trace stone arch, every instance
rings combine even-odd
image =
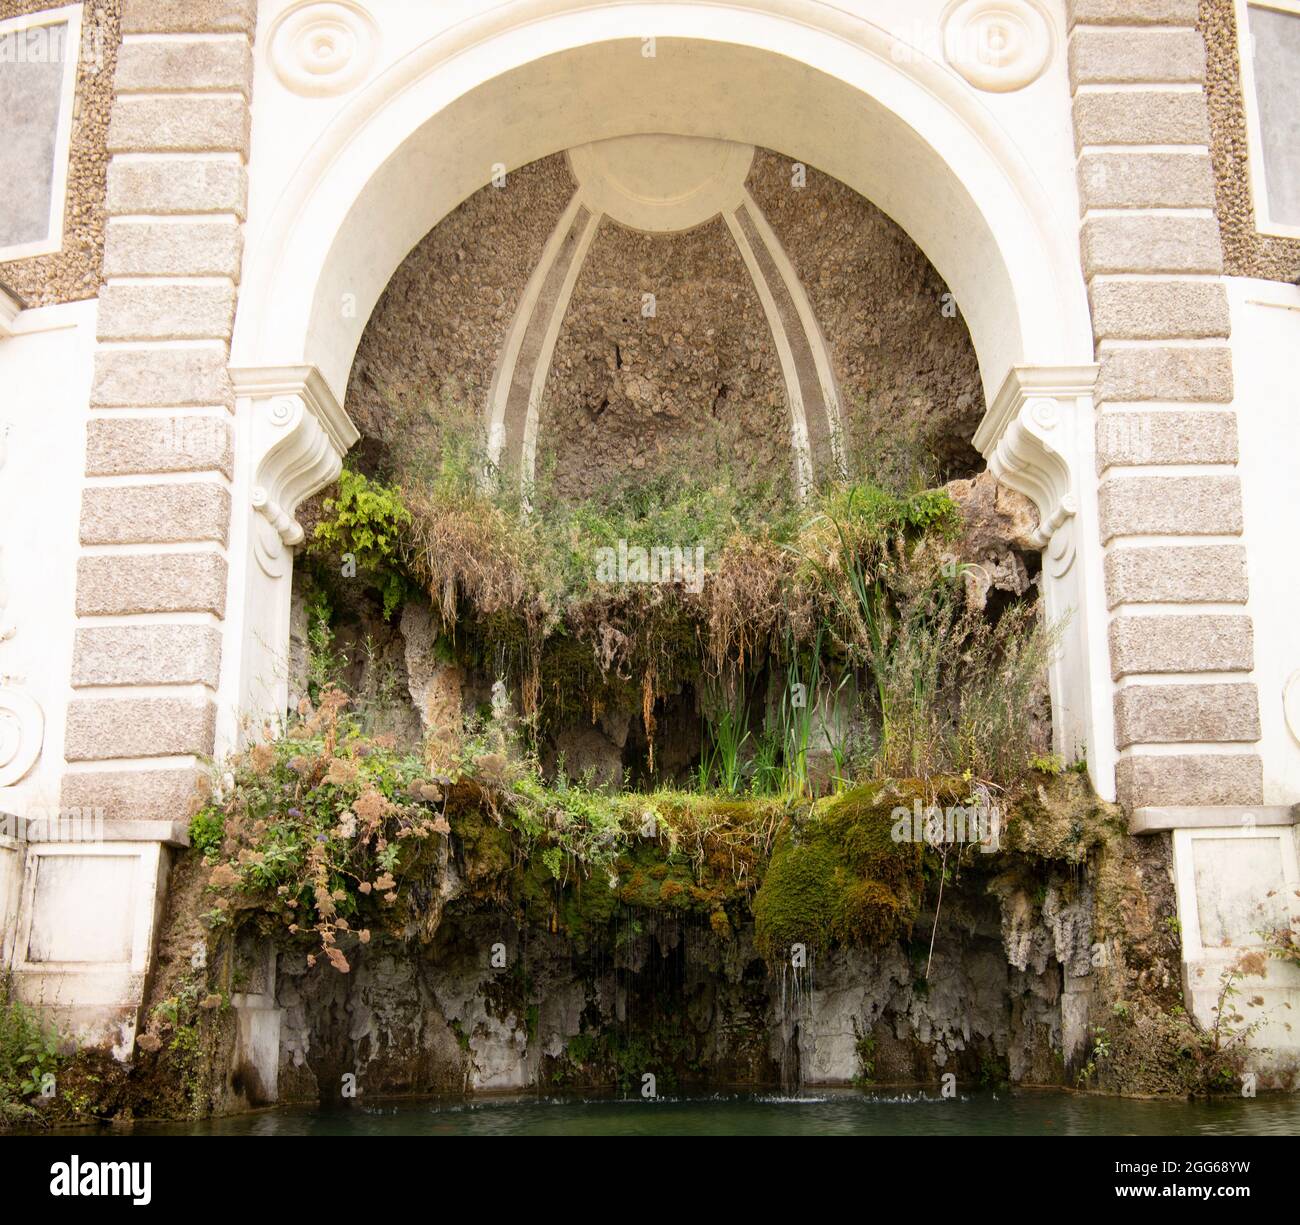
[[[916,51],[905,55],[886,31],[817,0],[765,0],[761,4],[621,5],[593,10],[572,0],[516,0],[463,23],[418,48],[356,94],[305,159],[248,262],[232,353],[235,365],[299,362],[316,366],[339,398],[364,322],[392,272],[418,240],[501,167],[508,171],[544,155],[618,135],[665,133],[743,142],[804,158],[877,204],[913,238],[952,288],[969,322],[989,400],[1014,364],[1059,365],[1091,360],[1089,320],[1071,225],[1053,213],[1030,168],[970,90],[948,69]],[[653,58],[629,27],[656,39]]]
[[[460,422],[477,416],[486,430],[488,465],[523,496],[572,496],[621,477],[636,482],[660,468],[690,468],[704,449],[745,459],[730,479],[769,496],[806,491],[816,481],[866,465],[882,480],[908,479],[923,468],[929,481],[974,474],[983,463],[970,440],[985,406],[973,346],[945,284],[909,237],[865,198],[816,169],[769,150],[705,139],[657,135],[616,138],[540,159],[475,192],[422,238],[394,273],[364,328],[343,406],[363,436],[385,432],[391,415],[435,399]]]
[[[249,253],[232,346],[233,381],[256,413],[264,400],[272,419],[257,417],[248,557],[261,567],[236,594],[262,629],[258,647],[244,629],[238,687],[228,689],[231,707],[264,706],[252,693],[252,678],[273,671],[264,655],[287,639],[287,589],[275,627],[253,613],[264,581],[287,587],[277,551],[293,544],[292,513],[298,499],[330,476],[315,444],[278,439],[290,417],[282,399],[295,385],[339,456],[355,433],[339,408],[362,329],[388,280],[411,248],[447,214],[493,177],[553,153],[616,137],[664,134],[759,145],[809,162],[873,202],[914,240],[955,294],[974,342],[988,413],[973,441],[996,473],[1038,503],[1050,615],[1074,620],[1051,681],[1058,740],[1066,752],[1088,746],[1091,769],[1103,792],[1113,790],[1109,710],[1095,709],[1091,693],[1106,690],[1100,563],[1091,534],[1074,530],[1075,513],[1095,514],[1095,487],[1077,477],[1091,469],[1092,339],[1072,220],[1057,215],[1027,165],[971,89],[937,60],[895,43],[883,29],[817,0],[766,0],[750,4],[582,6],[573,0],[514,0],[474,17],[420,46],[362,89],[343,109],[300,166]],[[286,456],[293,464],[292,480],[281,478]],[[280,455],[269,468],[258,457]]]

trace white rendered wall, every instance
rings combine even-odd
[[[1249,610],[1254,622],[1255,676],[1260,696],[1264,799],[1265,804],[1290,804],[1300,801],[1300,546],[1300,380],[1296,376],[1300,354],[1300,287],[1256,279],[1228,278],[1227,282],[1231,314],[1233,359],[1249,585]]]
[[[63,767],[64,724],[70,688],[80,504],[84,467],[86,413],[95,340],[95,300],[24,311],[17,317],[13,335],[0,341],[0,432],[6,431],[6,460],[0,467],[0,577],[7,594],[7,605],[0,610],[0,625],[12,626],[12,636],[0,643],[0,676],[17,677],[7,684],[36,702],[44,713],[44,735],[39,758],[23,778],[0,788],[0,813],[36,816],[56,814]]]

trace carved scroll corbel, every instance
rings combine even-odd
[[[1070,466],[1061,451],[1063,439],[1062,415],[1056,402],[1045,398],[1036,398],[1026,402],[1015,418],[1011,420],[988,460],[989,469],[999,480],[1030,498],[1039,509],[1039,525],[1032,538],[1034,544],[1045,552],[1056,577],[1063,575],[1073,560],[1074,547],[1070,521],[1077,512],[1078,504],[1072,486]]]
[[[1053,577],[1062,578],[1075,560],[1074,522],[1079,507],[1072,456],[1078,424],[1074,410],[1080,397],[1090,394],[1096,371],[1095,366],[1063,368],[1013,367],[973,439],[996,479],[1028,497],[1039,510],[1039,524],[1032,541],[1043,550],[1045,564]]]
[[[254,552],[259,565],[270,578],[284,577],[292,566],[292,551],[304,541],[304,530],[293,516],[302,501],[339,477],[344,455],[360,436],[314,367],[290,367],[231,371],[237,391],[252,398],[252,430],[254,465],[250,502],[257,515],[254,531]]]

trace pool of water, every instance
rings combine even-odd
[[[785,1096],[773,1094],[725,1094],[644,1099],[589,1096],[543,1097],[531,1096],[377,1102],[334,1108],[284,1107],[236,1117],[189,1124],[135,1124],[133,1132],[145,1135],[655,1135],[856,1135],[860,1136],[1021,1135],[1300,1135],[1300,1097],[1268,1097],[1191,1103],[1131,1101],[1059,1092],[986,1092],[946,1099],[925,1093],[844,1090]]]

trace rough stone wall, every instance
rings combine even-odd
[[[737,458],[733,477],[740,483],[793,477],[790,416],[781,370],[761,303],[738,250],[721,217],[686,232],[653,234],[631,230],[608,219],[602,221],[577,282],[561,327],[543,401],[539,433],[539,470],[554,454],[556,487],[561,496],[587,496],[600,486],[657,470],[705,465],[704,476],[716,471],[710,457],[719,439],[724,455]],[[643,315],[643,294],[654,294],[654,316]]]
[[[1205,50],[1197,28],[1197,0],[1071,0],[1069,58],[1082,220],[1081,244],[1100,370],[1096,387],[1100,528],[1105,557],[1120,799],[1134,805],[1257,804],[1263,793],[1258,694],[1248,675],[1253,665],[1240,485],[1227,302],[1219,227],[1212,216],[1216,183],[1206,142]]]
[[[102,809],[107,818],[184,817],[199,758],[213,752],[220,659],[220,626],[226,614],[233,396],[227,365],[246,209],[255,0],[125,0],[108,142],[107,231],[94,372],[90,398],[76,598],[77,621],[72,682],[76,695],[68,705],[63,803]]]
[[[539,412],[538,468],[561,497],[586,497],[602,485],[661,471],[718,470],[714,457],[735,461],[728,477],[738,483],[790,481],[795,471],[788,396],[775,343],[751,274],[721,217],[682,233],[634,231],[605,218],[590,243],[560,326]],[[970,475],[982,466],[969,441],[984,406],[975,355],[961,317],[945,311],[945,287],[919,249],[877,209],[837,181],[810,169],[806,189],[790,190],[788,162],[760,150],[749,184],[789,254],[827,336],[850,422],[850,443],[869,475],[907,481],[919,467],[928,480]],[[481,412],[524,288],[575,188],[565,160],[559,154],[510,173],[503,189],[488,185],[469,198],[421,241],[395,273],[362,336],[345,406],[365,436],[380,435],[388,402],[416,408],[453,397]],[[654,294],[653,315],[644,310],[646,294]]]
[[[1300,240],[1260,234],[1256,229],[1249,175],[1247,129],[1243,98],[1234,0],[1200,0],[1197,25],[1206,45],[1205,93],[1208,104],[1211,154],[1214,168],[1216,209],[1222,241],[1225,273],[1234,276],[1253,277],[1294,283],[1300,275]]]
[[[94,298],[100,290],[106,222],[105,199],[109,154],[107,140],[120,35],[121,0],[87,0],[82,13],[82,55],[78,65],[61,251],[0,263],[0,282],[19,296],[27,308]],[[66,6],[61,0],[0,0],[0,21]]]
[[[390,396],[409,408],[436,401],[440,395],[469,398],[481,410],[505,338],[522,293],[547,241],[575,188],[563,155],[551,156],[510,173],[503,188],[490,185],[479,190],[439,223],[414,249],[396,271],[377,304],[360,342],[344,406],[364,436],[377,432]]]
[[[928,481],[971,476],[984,465],[969,442],[985,409],[976,356],[960,314],[944,314],[946,286],[915,243],[878,208],[843,184],[809,166],[804,187],[792,187],[792,160],[766,150],[759,150],[747,185],[777,235],[811,301],[833,359],[847,425],[849,455],[870,472],[906,481],[914,464],[924,464]]]
[[[283,1010],[279,1080],[282,1100],[330,1100],[345,1073],[355,1073],[360,1092],[375,1095],[424,1092],[517,1091],[552,1085],[599,1086],[608,1069],[572,1060],[579,1036],[613,1039],[646,1063],[661,1085],[848,1085],[863,1076],[881,1083],[934,1083],[943,1072],[955,1072],[968,1088],[1001,1067],[1017,1084],[1060,1084],[1066,1075],[1061,1050],[1061,972],[1050,926],[1030,926],[1023,934],[1030,949],[1018,966],[1008,963],[997,902],[976,898],[946,902],[928,978],[900,943],[883,950],[835,950],[798,981],[770,974],[753,947],[751,928],[723,941],[704,926],[643,912],[629,912],[617,949],[577,952],[566,936],[531,929],[522,941],[513,924],[492,913],[446,916],[433,945],[421,950],[379,944],[354,957],[351,974],[341,976],[323,963],[309,970],[301,953],[280,955],[276,1001]],[[489,950],[504,945],[504,966],[492,969]]]

